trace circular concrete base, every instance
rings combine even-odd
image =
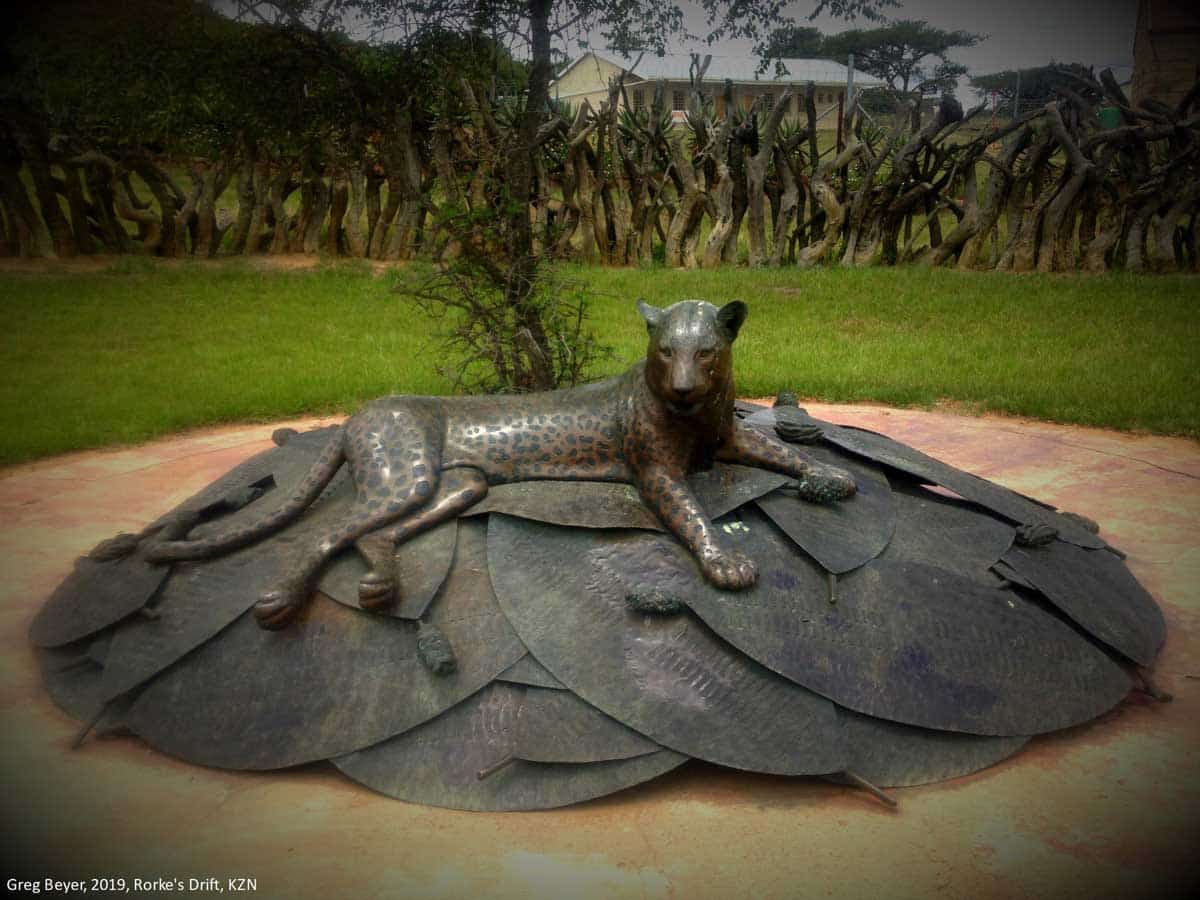
[[[167,893],[157,878],[199,893],[213,877],[229,893],[231,879],[253,878],[260,896],[563,897],[866,897],[993,896],[1116,897],[1182,895],[1193,885],[1200,798],[1200,446],[1189,440],[1129,435],[995,417],[973,418],[871,407],[804,404],[820,418],[880,431],[947,462],[1101,523],[1103,537],[1128,554],[1128,566],[1163,607],[1170,631],[1155,672],[1158,686],[1177,698],[1167,705],[1134,696],[1108,715],[1068,733],[1035,739],[1022,754],[985,772],[940,785],[895,790],[900,810],[892,812],[864,793],[818,782],[745,775],[693,763],[645,786],[565,810],[522,814],[461,813],[403,803],[370,793],[324,765],[266,774],[221,772],[179,763],[128,737],[92,738],[78,751],[69,747],[78,728],[46,696],[25,633],[36,610],[81,553],[120,530],[136,530],[243,459],[269,446],[273,424],[201,432],[132,449],[74,454],[0,472],[0,553],[6,575],[0,587],[0,698],[5,876],[39,880],[118,876],[142,896]]]

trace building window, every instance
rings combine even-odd
[[[673,109],[681,111],[685,109],[685,93],[681,90],[673,90]]]
[[[774,96],[771,92],[766,92],[761,95],[762,108],[764,112],[769,112],[772,108],[774,104]]]
[[[643,89],[635,89],[633,92],[633,104],[634,110],[639,112],[645,109],[645,98]]]

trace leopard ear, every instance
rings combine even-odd
[[[653,330],[660,322],[664,312],[662,309],[647,304],[643,298],[639,298],[636,302],[637,309],[646,322],[648,330]]]
[[[748,313],[748,307],[743,301],[733,300],[721,307],[717,313],[717,320],[720,325],[727,333],[730,341],[735,339]]]

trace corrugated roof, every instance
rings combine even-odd
[[[776,77],[774,62],[770,63],[764,73],[757,74],[759,59],[752,56],[720,56],[714,54],[704,78],[704,82],[722,82],[727,79],[737,82],[786,83],[798,83],[846,84],[848,70],[846,66],[834,61],[822,59],[782,59],[788,74]],[[660,57],[646,54],[631,72],[646,80],[666,79],[676,81],[688,81],[691,59],[689,54],[670,54]],[[854,76],[855,85],[859,87],[880,86],[884,81],[856,69]],[[594,54],[629,71],[635,59],[607,53]]]

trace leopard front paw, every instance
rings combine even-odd
[[[845,470],[830,466],[812,466],[806,475],[798,479],[796,483],[797,491],[801,499],[821,504],[847,499],[856,493],[857,487],[852,475]]]
[[[716,549],[702,556],[699,560],[701,568],[707,580],[715,587],[721,590],[740,590],[752,586],[757,580],[757,568],[752,559],[737,551],[725,551]]]

